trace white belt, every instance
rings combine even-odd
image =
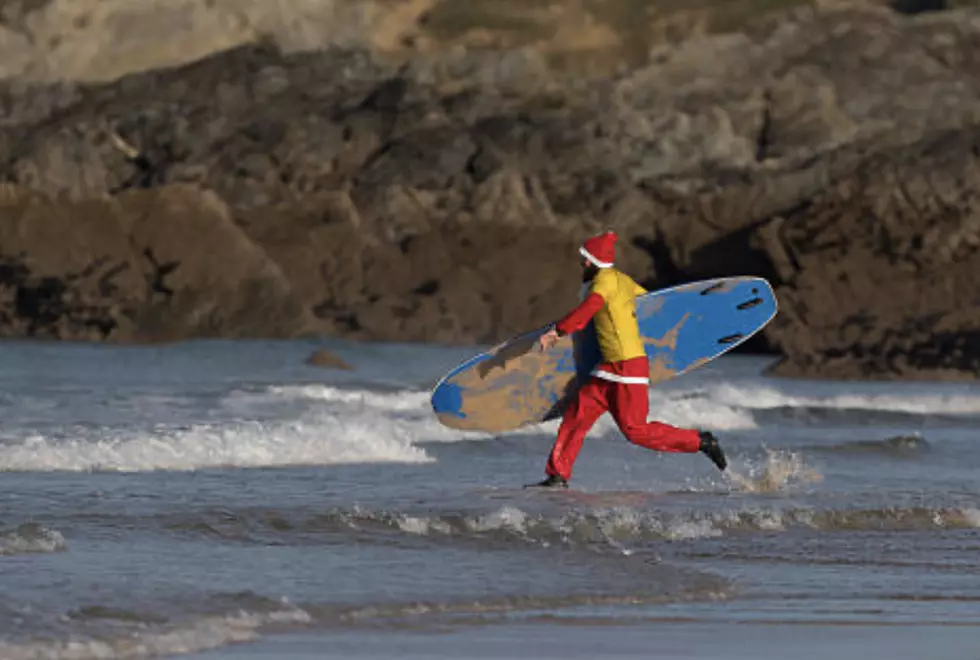
[[[640,377],[622,376],[598,369],[591,370],[591,375],[601,379],[613,382],[625,384],[649,384],[649,377]]]

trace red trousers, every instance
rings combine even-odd
[[[607,411],[611,413],[620,430],[630,442],[657,451],[694,453],[700,450],[699,430],[683,429],[655,421],[647,421],[649,406],[647,384],[613,382],[593,375],[572,400],[564,413],[555,443],[546,466],[546,473],[570,479],[574,463],[581,449],[584,437],[601,415]],[[601,369],[617,377],[641,377],[647,375],[647,359],[642,357],[622,362],[602,365]]]

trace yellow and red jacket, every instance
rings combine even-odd
[[[602,356],[602,363],[593,371],[593,375],[617,382],[634,383],[648,383],[646,353],[636,317],[635,299],[647,291],[627,275],[614,268],[601,268],[588,286],[584,300],[573,310],[556,324],[557,331],[563,335],[574,333],[582,329],[593,319],[600,351]]]

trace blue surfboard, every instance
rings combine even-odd
[[[441,424],[454,429],[490,432],[502,432],[551,420],[559,416],[569,398],[601,359],[592,323],[585,329],[561,340],[545,353],[540,352],[537,342],[547,326],[511,339],[471,358],[452,370],[436,384],[431,395],[432,408]],[[777,313],[777,299],[766,279],[754,277],[728,277],[689,283],[644,294],[636,299],[637,320],[649,360],[651,385],[660,383],[688,372],[735,348],[767,325]]]

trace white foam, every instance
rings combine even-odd
[[[494,434],[457,431],[441,425],[432,412],[429,393],[412,390],[378,392],[314,384],[273,386],[257,392],[236,391],[224,400],[225,405],[235,407],[234,417],[247,418],[255,413],[249,407],[259,402],[277,405],[297,401],[313,402],[308,407],[274,412],[274,417],[289,415],[296,419],[277,421],[219,421],[178,429],[167,427],[128,431],[81,429],[66,438],[63,431],[56,437],[36,433],[25,438],[9,437],[0,447],[0,470],[33,471],[122,471],[187,470],[221,467],[262,467],[296,465],[326,465],[365,462],[419,463],[432,461],[419,443],[493,440]],[[723,430],[756,428],[751,411],[698,395],[650,390],[650,417],[681,427]],[[511,431],[502,435],[554,435],[559,424],[557,420]],[[616,433],[615,424],[608,414],[597,423],[594,433]]]
[[[374,392],[366,390],[340,388],[323,385],[284,385],[270,387],[258,393],[235,392],[230,399],[293,400],[321,401],[331,407],[343,406],[348,410],[402,413],[415,413],[421,418],[436,421],[431,409],[429,392],[410,390],[387,392]],[[694,426],[719,430],[756,428],[750,412],[700,396],[691,397],[687,392],[673,393],[653,389],[649,391],[650,416],[678,426]],[[553,431],[559,422],[555,421],[516,430],[509,433],[535,433]],[[467,433],[468,438],[479,437],[479,434]]]
[[[522,533],[526,530],[528,515],[520,509],[510,506],[505,506],[488,514],[467,520],[468,527],[474,531],[483,532],[497,530],[504,530]]]
[[[756,429],[757,425],[751,412],[738,405],[727,404],[712,398],[692,396],[686,393],[663,393],[653,389],[650,394],[650,411],[649,416],[673,425],[685,428],[698,428],[718,431]]]
[[[858,510],[823,513],[815,509],[754,507],[708,512],[695,510],[674,512],[640,509],[625,505],[582,510],[576,509],[556,517],[528,513],[514,506],[503,506],[484,514],[465,517],[462,521],[463,528],[438,517],[395,516],[360,514],[397,527],[400,531],[418,536],[464,533],[510,532],[524,537],[529,542],[547,544],[547,538],[557,532],[566,542],[585,543],[604,541],[621,552],[629,552],[627,545],[637,541],[646,542],[650,536],[674,542],[720,537],[747,531],[782,532],[795,526],[835,529],[839,526],[866,525],[873,529],[880,525],[880,512]],[[937,528],[980,527],[980,510],[973,508],[939,509],[926,514],[930,523]],[[916,510],[899,510],[885,515],[913,517],[906,524],[917,526],[920,515]]]
[[[647,419],[658,421],[682,428],[693,428],[716,431],[749,430],[758,428],[751,411],[741,410],[734,406],[724,405],[702,397],[692,397],[660,392],[653,390],[649,394],[650,403]],[[607,413],[601,417],[590,432],[607,434],[618,433],[617,427],[611,415]],[[540,425],[523,429],[517,432],[557,432],[558,422],[550,422],[546,425]]]
[[[394,424],[418,440],[428,442],[446,442],[490,438],[490,434],[461,433],[440,424],[432,411],[429,393],[412,390],[381,392],[359,389],[347,389],[315,384],[273,386],[258,392],[235,391],[224,401],[225,405],[247,413],[255,403],[313,402],[312,410],[331,413],[343,418],[358,417],[371,420],[371,425],[379,430]]]
[[[16,530],[0,535],[0,556],[6,556],[22,554],[47,553],[57,552],[65,549],[67,545],[63,535],[58,531],[32,525],[24,525]]]
[[[961,512],[964,519],[969,525],[976,528],[980,528],[980,509],[972,508],[966,508]]]
[[[718,528],[714,519],[685,514],[671,515],[638,510],[630,506],[594,510],[586,522],[586,527],[595,526],[604,538],[612,542],[628,541],[649,532],[668,540],[679,541],[721,536],[723,532]],[[571,532],[576,525],[581,525],[582,521],[578,514],[572,514],[557,522],[556,527],[566,532]]]
[[[0,642],[0,656],[6,660],[35,660],[40,657],[49,660],[122,660],[168,656],[197,652],[256,639],[260,628],[267,625],[283,623],[304,624],[312,620],[308,613],[298,608],[260,614],[244,612],[232,616],[208,617],[164,630],[142,630],[113,639],[78,637],[62,641],[41,641],[20,643]]]
[[[374,392],[366,390],[345,389],[323,385],[312,384],[308,385],[292,385],[272,386],[259,393],[249,393],[235,392],[234,397],[265,397],[274,399],[309,400],[341,404],[366,409],[385,411],[423,411],[430,410],[429,403],[430,393],[421,391],[407,390],[391,392]]]
[[[746,409],[771,409],[785,407],[799,407],[897,412],[917,414],[944,414],[961,415],[980,414],[980,394],[898,393],[839,393],[824,395],[796,395],[781,391],[775,387],[759,385],[724,383],[708,387],[703,393],[707,398],[719,404]]]
[[[396,522],[400,530],[404,532],[421,536],[427,535],[431,532],[443,534],[449,534],[452,530],[447,524],[439,520],[430,519],[426,517],[402,516]]]
[[[432,412],[429,392],[406,390],[387,392],[374,392],[367,390],[337,388],[324,384],[272,386],[258,393],[235,392],[225,403],[236,406],[252,401],[308,401],[321,402],[325,410],[335,411],[339,415],[370,415],[381,425],[386,425],[395,420],[402,423],[413,423],[412,431],[416,438],[428,442],[445,442],[491,440],[498,436],[555,435],[559,425],[559,420],[532,425],[498,434],[469,431],[463,432],[442,426]],[[680,427],[709,429],[718,431],[757,428],[751,412],[696,396],[651,390],[649,394],[650,406],[648,417]],[[608,413],[601,418],[594,427],[593,433],[616,433],[616,425]]]
[[[678,520],[664,526],[663,531],[665,538],[674,541],[681,541],[722,536],[722,531],[716,527],[712,520]]]
[[[362,415],[348,415],[321,412],[309,414],[294,422],[242,422],[198,425],[182,430],[154,430],[62,440],[50,439],[40,435],[30,436],[24,443],[0,445],[0,470],[31,471],[84,471],[99,470],[132,472],[162,470],[189,470],[213,467],[256,467],[298,465],[327,465],[366,462],[418,463],[432,461],[423,450],[415,446],[416,435],[412,424]]]
[[[625,531],[630,536],[638,534],[642,530],[643,520],[643,514],[635,509],[627,507],[616,507],[599,516],[599,527],[606,537],[613,538]],[[562,523],[562,527],[567,529],[567,521]]]

